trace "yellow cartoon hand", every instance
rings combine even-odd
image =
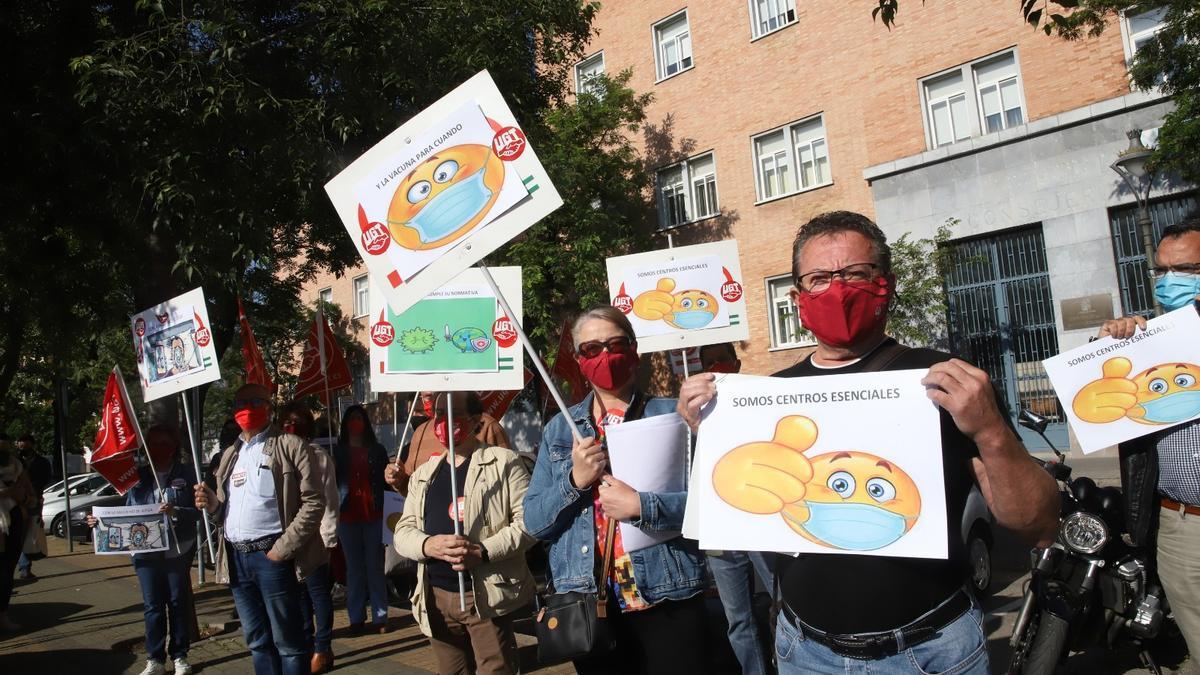
[[[664,277],[657,282],[656,289],[643,292],[636,297],[633,304],[633,313],[643,319],[651,321],[659,320],[673,314],[674,297],[670,292],[676,287],[673,279]]]
[[[1132,363],[1125,357],[1115,357],[1105,362],[1102,367],[1102,377],[1084,386],[1076,395],[1072,403],[1072,407],[1077,417],[1086,422],[1099,424],[1113,422],[1126,416],[1138,405],[1137,394],[1137,384],[1127,377],[1132,369]]]
[[[735,508],[752,513],[763,514],[777,513],[787,505],[803,499],[813,474],[812,464],[802,453],[815,443],[818,433],[815,423],[809,418],[797,415],[785,417],[778,422],[772,441],[748,443],[733,449],[718,461],[713,472],[713,484],[719,497]]]

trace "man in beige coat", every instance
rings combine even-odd
[[[430,638],[441,675],[480,674],[512,675],[518,671],[517,648],[511,625],[511,613],[532,601],[536,585],[523,554],[536,541],[523,530],[523,502],[530,476],[519,456],[510,450],[481,444],[472,432],[479,425],[479,416],[470,414],[463,393],[450,396],[439,397],[431,427],[445,448],[453,435],[457,465],[451,470],[447,453],[416,468],[410,480],[403,514],[396,528],[394,542],[399,554],[418,561],[417,582],[412,595],[412,612],[423,633]],[[460,607],[458,573],[466,575],[465,610]],[[447,424],[446,398],[452,398],[454,425]],[[456,481],[458,504],[456,510],[451,499],[450,480]],[[462,535],[454,535],[453,516],[457,511]]]
[[[203,483],[195,485],[196,505],[214,517],[222,529],[216,572],[217,581],[230,585],[257,675],[309,675],[312,640],[303,630],[300,582],[328,559],[318,531],[325,511],[325,496],[313,449],[296,435],[282,433],[271,425],[271,405],[268,391],[260,385],[247,384],[237,390],[234,400],[235,418],[243,432],[237,441],[223,453],[216,475],[216,493]]]

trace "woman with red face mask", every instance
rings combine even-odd
[[[627,317],[614,307],[602,306],[582,314],[573,325],[575,359],[593,391],[569,411],[569,417],[559,414],[546,424],[524,508],[524,522],[529,533],[550,543],[550,570],[555,593],[598,593],[607,600],[607,620],[617,646],[611,651],[574,660],[578,673],[703,673],[708,669],[705,653],[706,614],[702,595],[706,582],[704,559],[694,542],[678,536],[640,550],[626,552],[614,521],[628,522],[647,532],[681,531],[687,492],[659,493],[638,492],[609,473],[604,429],[628,420],[674,413],[675,399],[652,397],[637,389],[636,374],[639,358],[633,329]],[[611,549],[611,562],[601,579],[597,579],[606,551]],[[574,424],[584,440],[575,441],[570,426]]]
[[[388,610],[386,584],[384,573],[384,549],[381,541],[384,481],[384,472],[388,462],[386,450],[378,443],[366,409],[359,405],[352,405],[343,414],[339,437],[333,453],[340,501],[337,531],[346,562],[346,603],[352,632],[361,632],[365,625],[365,608],[369,599],[372,610],[372,628],[379,633],[386,633]]]
[[[444,453],[418,467],[410,479],[408,496],[393,539],[399,555],[418,561],[417,580],[411,598],[414,619],[431,642],[440,675],[512,675],[518,672],[517,647],[512,627],[514,611],[527,607],[533,598],[535,583],[523,553],[536,542],[522,529],[522,503],[530,478],[519,456],[507,449],[484,444],[473,434],[482,413],[473,411],[469,393],[438,394],[430,422]],[[465,603],[460,605],[458,573],[464,574]],[[453,439],[456,465],[451,467],[447,450]],[[460,535],[455,534],[454,517],[458,516]]]
[[[190,643],[190,628],[187,618],[192,614],[190,564],[196,551],[196,527],[201,513],[195,506],[193,487],[198,481],[193,465],[178,462],[179,438],[176,428],[164,425],[153,425],[145,431],[149,463],[139,468],[139,482],[126,493],[126,506],[159,504],[159,511],[168,515],[171,522],[167,551],[132,554],[132,562],[143,595],[147,662],[140,675],[152,675],[165,672],[165,662],[168,655],[174,660],[174,672],[183,675],[193,672],[187,660]],[[88,528],[95,527],[97,520],[89,514],[87,518]]]

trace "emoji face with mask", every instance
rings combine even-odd
[[[1077,417],[1086,422],[1102,424],[1125,418],[1147,425],[1172,424],[1190,419],[1200,414],[1200,366],[1189,363],[1172,363],[1160,364],[1131,377],[1132,363],[1126,357],[1114,357],[1102,365],[1102,377],[1087,384],[1077,393],[1072,403],[1072,407]]]
[[[719,496],[733,507],[750,513],[769,514],[778,513],[789,527],[805,538],[820,545],[841,550],[868,551],[880,549],[896,542],[915,525],[921,512],[921,496],[915,481],[897,465],[873,454],[859,451],[834,451],[808,458],[803,453],[815,444],[818,434],[817,425],[807,417],[795,415],[779,420],[772,441],[747,443],[733,449],[718,461],[713,474],[713,483]]]
[[[716,297],[704,290],[691,289],[675,292],[675,281],[668,277],[663,277],[656,283],[656,288],[639,294],[633,301],[633,313],[640,318],[649,321],[661,320],[674,328],[685,329],[697,329],[705,327],[716,318],[719,306]]]
[[[402,247],[413,250],[433,249],[449,244],[468,232],[480,222],[499,197],[505,174],[503,163],[487,145],[464,144],[442,150],[420,164],[400,182],[389,207],[387,225],[393,239]]]

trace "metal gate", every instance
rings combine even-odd
[[[1148,277],[1142,237],[1137,224],[1137,210],[1136,203],[1111,209],[1109,215],[1118,273],[1122,307],[1125,314],[1135,314],[1148,317],[1153,316],[1153,286]],[[1153,202],[1149,206],[1154,242],[1158,242],[1165,227],[1176,223],[1197,209],[1195,194],[1171,197]]]
[[[949,265],[945,282],[948,299],[948,322],[951,351],[987,371],[997,387],[1009,414],[1015,419],[1021,407],[1053,419],[1055,431],[1065,438],[1065,418],[1040,361],[1058,353],[1057,334],[1041,224],[1036,224],[985,238],[949,243]]]

